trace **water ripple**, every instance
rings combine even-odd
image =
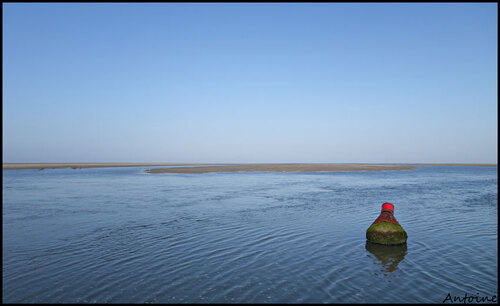
[[[448,172],[435,168],[421,167],[411,173],[333,173],[311,174],[236,173],[203,175],[144,175],[138,170],[83,170],[79,175],[63,175],[65,170],[24,173],[21,180],[14,170],[4,177],[4,216],[3,288],[4,302],[29,303],[308,303],[441,303],[448,292],[493,295],[497,293],[497,174],[490,169],[447,168]],[[393,201],[396,206],[396,216],[409,234],[408,245],[389,248],[370,245],[365,241],[365,230],[377,216],[383,201]]]

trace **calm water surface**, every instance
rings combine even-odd
[[[497,295],[498,281],[498,180],[497,167],[454,167],[420,166],[414,171],[287,173],[265,173],[147,174],[142,167],[120,168],[22,170],[3,170],[3,302],[46,303],[66,302],[141,303],[252,303],[363,303],[376,302],[395,303],[442,302],[449,292],[452,296],[474,295],[487,296]],[[383,247],[366,243],[365,231],[378,215],[385,200],[395,204],[395,216],[409,235],[407,246]]]

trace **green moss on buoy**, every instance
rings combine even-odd
[[[373,243],[391,245],[405,244],[407,239],[407,234],[401,226],[386,222],[381,222],[376,224],[371,225],[367,230],[366,235],[367,240],[373,242]]]
[[[394,211],[394,206],[390,203],[384,203],[382,206],[382,210],[379,216],[366,231],[366,236],[367,240],[373,243],[387,245],[396,245],[405,244],[407,240],[408,236],[407,234],[395,218],[393,213]]]

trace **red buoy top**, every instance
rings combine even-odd
[[[380,214],[376,220],[371,225],[381,222],[385,222],[394,223],[394,224],[399,225],[399,224],[394,216],[394,205],[388,202],[386,202],[382,204],[382,210]]]
[[[386,210],[390,210],[393,214],[394,212],[394,205],[388,202],[386,202],[382,204],[382,211]]]

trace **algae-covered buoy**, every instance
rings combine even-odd
[[[407,240],[408,235],[407,234],[398,222],[394,216],[394,205],[387,202],[382,205],[382,209],[380,214],[377,219],[373,222],[366,232],[366,237],[368,241],[379,244],[390,245],[394,245],[405,244]]]

